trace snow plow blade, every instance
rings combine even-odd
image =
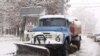
[[[16,43],[15,46],[16,44],[18,51],[17,49],[16,56],[49,56],[49,52],[47,48],[43,46],[34,45],[21,43]]]

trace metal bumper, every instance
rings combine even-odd
[[[53,48],[54,49],[59,48],[63,46],[63,44],[29,44],[31,45],[42,46],[43,46],[47,48]]]
[[[48,48],[53,48],[54,49],[59,48],[63,46],[63,44],[48,44],[44,46]]]

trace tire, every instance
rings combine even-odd
[[[82,39],[81,36],[79,36],[80,40],[76,40],[75,44],[77,45],[77,49],[80,50],[81,42]]]
[[[77,44],[78,50],[80,50],[80,41],[78,41]]]
[[[49,48],[50,54],[50,56],[68,56],[68,50],[69,46],[67,41],[67,39],[63,45],[60,45],[62,46],[56,49],[52,48]]]
[[[80,40],[81,42],[82,38],[80,35]]]
[[[80,45],[81,45],[80,41],[76,40],[71,42],[73,43],[73,44],[77,46],[77,50],[80,50]]]
[[[68,56],[68,52],[69,46],[67,40],[65,40],[65,42],[63,46],[64,46],[64,49],[63,48],[63,47],[62,47],[64,54],[63,56]]]
[[[59,51],[60,51],[61,55],[59,56],[68,56],[68,52],[69,46],[67,41],[66,39],[63,45]]]
[[[97,42],[97,39],[95,37],[95,42]]]

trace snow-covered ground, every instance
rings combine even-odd
[[[19,41],[20,38],[16,36],[12,35],[0,35],[0,42],[7,42],[11,41],[11,42],[15,41]]]
[[[16,53],[17,48],[16,47],[13,43],[9,42],[4,42],[0,43],[0,56],[9,55],[12,53]]]
[[[86,37],[87,36],[83,36],[82,38],[81,45],[81,49],[75,53],[74,54],[70,54],[70,56],[100,56],[100,52],[99,54],[100,50],[100,46],[98,42],[94,42],[94,40]]]
[[[11,35],[4,35],[0,36],[0,56],[13,56],[12,52],[13,53],[16,53],[17,48],[14,44],[14,43],[19,41],[19,37],[18,37]]]
[[[13,36],[13,35],[4,35],[4,36],[0,36],[0,56],[40,56],[41,55],[41,56],[47,56],[49,54],[47,53],[47,55],[46,54],[39,54],[37,52],[33,50],[33,51],[31,49],[34,49],[35,48],[35,49],[38,48],[38,50],[37,50],[39,53],[46,53],[46,50],[48,51],[45,47],[42,46],[28,45],[28,44],[23,44],[23,42],[22,41],[20,41],[19,37]],[[16,44],[20,44],[23,45],[22,49],[21,50],[23,50],[27,52],[27,54],[24,52],[25,54],[22,53],[22,54],[16,54],[17,50],[19,50],[18,47],[15,45],[15,42]],[[28,46],[31,47],[31,48],[23,49],[26,48],[26,46]],[[28,53],[31,53],[31,54],[28,54]],[[41,49],[43,49],[43,51]],[[24,43],[26,43],[24,42]],[[34,47],[32,48],[32,47]]]
[[[100,44],[98,42],[94,42],[94,40],[86,37],[87,36],[83,36],[82,38],[81,45],[81,49],[78,51],[74,53],[69,55],[70,56],[100,56],[100,52],[99,54],[100,50]],[[12,56],[14,55],[8,53],[12,53],[16,52],[17,48],[14,44],[14,43],[20,41],[16,38],[18,37],[12,36],[7,36],[7,34],[5,38],[5,36],[1,37],[0,38],[0,56]],[[32,56],[32,55],[31,54],[31,56]],[[33,54],[33,56],[34,56],[34,55]]]

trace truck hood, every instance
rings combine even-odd
[[[33,31],[67,31],[67,27],[61,26],[40,26],[36,27],[33,27]]]

